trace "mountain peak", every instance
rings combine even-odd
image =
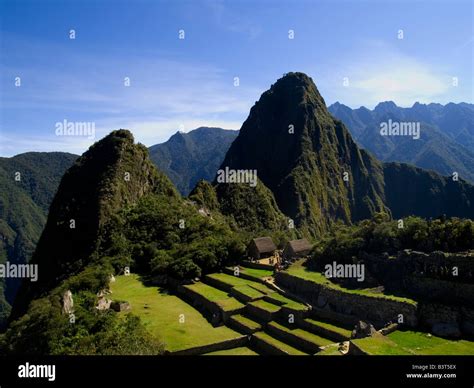
[[[257,170],[259,183],[265,186],[273,193],[279,209],[287,216],[294,220],[296,225],[307,229],[311,234],[323,230],[328,226],[330,218],[334,217],[348,221],[367,217],[375,211],[383,209],[382,201],[377,195],[384,190],[378,186],[381,180],[376,178],[381,173],[377,162],[361,154],[344,125],[331,116],[312,79],[303,73],[287,73],[266,91],[252,108],[248,118],[244,123],[237,138],[232,144],[220,168]],[[348,186],[343,180],[344,172],[351,171],[356,183]],[[218,189],[218,195],[220,199],[226,191]],[[334,188],[329,195],[326,187]],[[230,201],[231,196],[227,195],[224,201]]]
[[[399,107],[392,101],[386,101],[378,103],[374,109],[374,111],[383,112],[383,113],[387,112],[391,112],[397,109]]]
[[[292,90],[303,92],[301,95],[310,94],[315,95],[322,100],[322,98],[318,91],[314,82],[311,77],[301,72],[290,72],[286,73],[271,86],[269,92],[289,92]]]
[[[313,85],[315,84],[314,83],[311,77],[310,77],[306,74],[302,72],[287,72],[289,73],[284,73],[282,77],[281,78],[277,80],[276,84],[283,83],[291,83],[298,84],[303,86],[307,85],[308,86],[312,84]]]
[[[61,279],[84,268],[98,248],[107,229],[107,225],[118,210],[135,203],[146,193],[160,193],[170,196],[178,196],[174,187],[165,175],[158,171],[149,159],[147,148],[141,144],[135,144],[133,136],[130,131],[121,129],[114,131],[91,146],[65,173],[50,207],[48,219],[31,262],[48,269],[35,284],[23,283],[13,311],[12,316],[23,310],[31,296],[36,295],[57,285]]]

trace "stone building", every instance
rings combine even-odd
[[[289,241],[286,246],[283,252],[283,257],[288,260],[300,258],[309,255],[313,246],[306,240],[308,239],[302,239]]]
[[[277,248],[273,241],[270,237],[260,237],[258,238],[252,239],[247,248],[248,256],[256,260],[267,258],[274,256],[275,252]]]

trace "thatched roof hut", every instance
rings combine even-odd
[[[293,240],[288,242],[285,248],[283,253],[284,257],[289,258],[295,258],[302,257],[308,255],[311,251],[313,247],[308,241],[309,240],[302,238],[304,239]]]
[[[248,247],[248,252],[249,256],[255,259],[259,259],[272,256],[275,252],[277,248],[273,241],[270,237],[261,237],[251,240]]]

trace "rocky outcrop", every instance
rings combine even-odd
[[[377,332],[372,324],[363,321],[359,321],[352,332],[351,337],[353,339],[363,338],[367,337],[372,336]]]
[[[68,290],[64,292],[62,302],[62,312],[67,315],[72,314],[74,309],[74,306],[72,292]]]
[[[131,307],[129,303],[128,302],[120,301],[112,301],[110,305],[110,308],[115,311],[117,312],[130,311],[131,309]]]

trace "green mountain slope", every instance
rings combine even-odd
[[[31,256],[45,224],[48,209],[63,174],[73,163],[77,156],[72,154],[57,152],[45,153],[31,152],[8,158],[0,158],[0,263],[8,261],[11,263],[20,264],[28,262]],[[9,314],[9,305],[13,301],[20,283],[18,279],[1,279],[0,294],[0,328]]]
[[[342,123],[331,116],[327,110],[324,101],[313,82],[309,77],[301,73],[288,73],[265,92],[251,110],[249,116],[243,125],[237,138],[231,146],[220,168],[243,169],[256,169],[260,180],[274,195],[279,208],[286,215],[295,221],[296,225],[312,235],[326,229],[333,219],[337,218],[348,221],[370,217],[374,212],[385,210],[382,165],[364,151],[359,149]],[[294,128],[293,134],[290,126]]]
[[[127,130],[113,131],[109,136],[94,144],[84,155],[82,155],[64,175],[51,205],[46,225],[37,246],[31,262],[38,264],[41,275],[37,283],[24,282],[15,302],[17,310],[12,311],[14,317],[25,309],[27,301],[58,284],[61,280],[85,267],[99,244],[105,226],[115,212],[130,203],[135,202],[146,193],[158,190],[170,196],[179,195],[166,176],[158,172],[148,158],[148,150],[143,146],[134,144],[133,136]]]
[[[364,150],[359,148],[342,122],[332,117],[311,78],[301,73],[288,73],[265,92],[251,110],[236,139],[232,144],[220,168],[257,170],[259,180],[272,192],[280,211],[292,219],[301,231],[314,236],[327,229],[332,222],[339,220],[348,223],[371,217],[377,212],[384,211],[395,217],[410,214],[428,216],[442,215],[474,217],[474,188],[461,179],[455,182],[432,172],[404,165],[384,165]],[[386,103],[379,106],[378,110],[382,116],[394,110],[393,104]],[[217,191],[220,203],[231,202],[228,195],[219,195],[223,190]],[[223,183],[228,186],[241,186],[237,184]],[[253,211],[249,204],[248,213]],[[240,213],[246,212],[239,208]]]
[[[134,142],[132,134],[124,129],[113,132],[95,144],[75,162],[64,175],[51,206],[47,222],[31,261],[39,266],[39,282],[24,281],[13,306],[8,329],[0,338],[0,351],[17,354],[156,354],[162,351],[161,343],[147,333],[139,318],[132,315],[124,321],[112,310],[96,311],[97,293],[108,287],[110,275],[123,273],[125,267],[147,279],[161,281],[169,277],[186,281],[210,272],[214,272],[242,258],[245,246],[222,219],[205,215],[190,201],[182,198],[165,174],[157,170],[149,158],[147,148]],[[75,322],[69,323],[69,315],[62,312],[62,297],[67,289],[73,294]],[[121,337],[121,333],[128,333],[126,338]]]
[[[197,182],[202,179],[210,181],[214,178],[215,174],[223,159],[230,145],[237,136],[238,131],[207,127],[201,127],[186,133],[178,132],[171,137],[167,142],[149,147],[150,157],[154,164],[170,178],[182,195],[188,195]]]

